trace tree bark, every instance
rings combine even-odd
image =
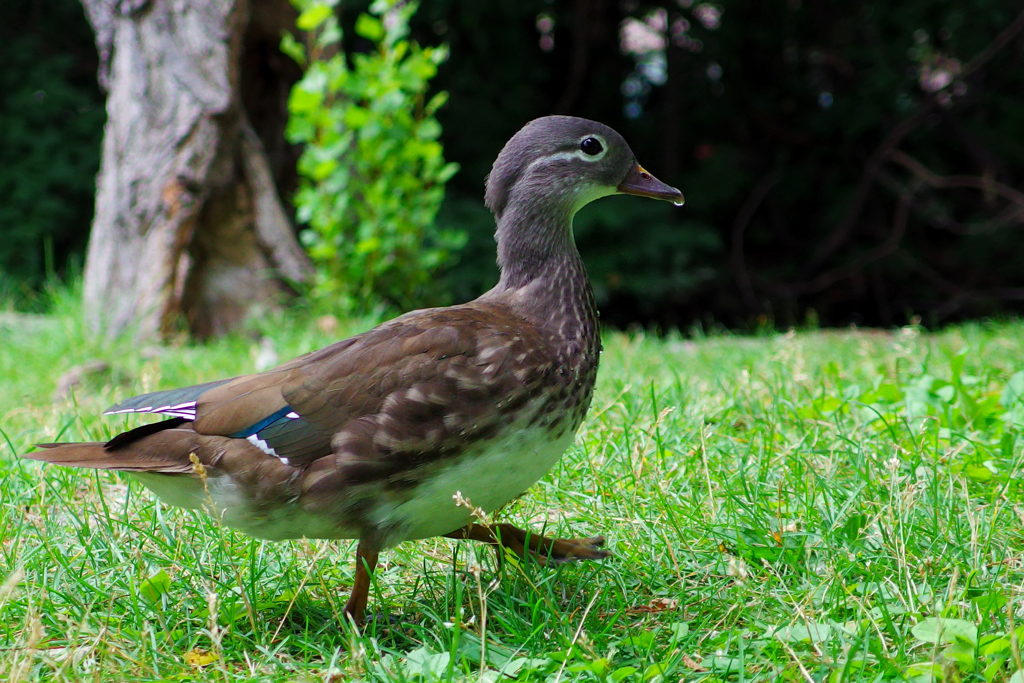
[[[274,306],[283,290],[282,281],[307,281],[312,270],[279,199],[270,160],[251,120],[256,119],[263,134],[280,135],[286,115],[285,97],[298,69],[279,59],[275,73],[261,56],[274,52],[282,30],[292,28],[295,15],[287,0],[82,0],[95,33],[100,59],[99,81],[108,93],[106,122],[94,217],[85,266],[84,303],[91,326],[110,337],[132,330],[138,338],[167,337],[185,324],[199,338],[225,333],[254,312]],[[273,140],[278,171],[288,166],[287,151]],[[279,95],[260,99],[245,94],[245,87]],[[268,108],[250,117],[244,103]]]

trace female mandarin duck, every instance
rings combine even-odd
[[[362,624],[370,581],[380,551],[403,541],[438,536],[481,541],[547,562],[605,558],[604,539],[548,539],[505,524],[486,526],[472,523],[470,510],[453,499],[458,494],[489,513],[525,492],[554,465],[572,442],[591,402],[601,346],[594,296],[572,234],[572,217],[584,205],[606,195],[625,193],[682,203],[683,194],[652,177],[637,163],[626,141],[610,127],[580,118],[553,116],[531,121],[503,147],[486,182],[486,204],[495,216],[500,283],[479,298],[464,305],[415,311],[266,372],[138,396],[112,407],[104,414],[155,413],[170,418],[123,433],[104,443],[45,444],[25,457],[66,466],[120,470],[130,474],[168,504],[195,509],[214,504],[223,524],[262,539],[321,538],[358,540],[356,577],[345,613]]]

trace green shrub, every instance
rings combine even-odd
[[[309,227],[301,235],[318,270],[314,295],[333,298],[345,312],[360,312],[383,304],[403,308],[439,303],[445,296],[433,274],[464,241],[464,234],[434,224],[446,182],[459,167],[444,160],[436,112],[446,99],[444,91],[426,100],[428,85],[447,56],[446,47],[421,47],[407,39],[409,22],[418,4],[378,0],[356,21],[355,33],[374,44],[373,52],[346,56],[341,48],[342,33],[333,11],[337,0],[294,0],[301,13],[296,24],[310,35],[305,45],[286,35],[281,48],[305,68],[305,74],[290,93],[288,140],[306,145],[297,167],[302,181],[294,199],[299,221]]]

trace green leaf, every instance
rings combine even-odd
[[[360,14],[356,21],[355,27],[355,31],[358,35],[376,43],[384,37],[384,28],[382,22],[366,14]]]
[[[958,619],[947,619],[931,617],[923,620],[914,626],[911,631],[918,640],[928,643],[945,645],[957,642],[965,642],[973,646],[977,645],[977,627],[972,623]]]
[[[703,658],[700,665],[716,673],[724,674],[735,673],[741,669],[739,658],[735,657],[729,657],[717,655]]]
[[[1011,642],[1008,638],[999,636],[986,636],[981,639],[981,644],[979,648],[979,652],[982,656],[986,656],[1010,653],[1011,649]]]
[[[643,681],[649,681],[659,676],[663,676],[665,672],[665,667],[663,663],[654,663],[646,668],[643,675]]]
[[[610,674],[609,673],[608,680],[612,683],[618,683],[624,679],[638,672],[638,669],[632,666],[625,666],[617,669]]]
[[[972,668],[975,663],[975,649],[973,645],[965,642],[957,642],[947,646],[943,651],[943,656],[948,660],[953,661],[966,668]]]
[[[305,69],[307,63],[306,58],[305,49],[301,43],[288,31],[283,32],[281,42],[279,48],[282,53],[289,57],[301,67]]]
[[[171,579],[164,569],[162,568],[139,584],[138,592],[148,601],[159,604],[161,596],[167,594],[171,588]]]
[[[839,409],[844,405],[844,401],[833,396],[824,396],[814,400],[813,405],[816,410],[822,415],[825,416],[829,415]]]
[[[1024,371],[1019,371],[1011,377],[1003,391],[1000,398],[1000,402],[1005,408],[1010,409],[1023,403],[1024,395]]]
[[[317,3],[312,5],[301,12],[299,16],[296,20],[296,26],[300,29],[306,31],[310,31],[318,27],[331,16],[333,12],[333,8],[326,4]]]
[[[864,531],[868,525],[868,517],[864,514],[858,513],[850,516],[843,525],[841,531],[843,536],[851,543],[859,540],[862,536]]]
[[[498,672],[501,676],[512,679],[517,677],[520,672],[525,672],[541,670],[551,665],[553,660],[546,658],[515,657],[508,660],[498,666]],[[488,645],[488,659],[492,659],[492,646]],[[479,644],[477,643],[475,647],[476,651],[479,652]],[[476,660],[480,659],[477,655]]]
[[[982,672],[983,676],[988,683],[990,683],[1004,670],[1006,661],[1008,657],[1002,656],[1000,657],[996,657],[989,663],[985,667]]]
[[[431,652],[425,645],[411,652],[406,656],[405,667],[407,673],[411,676],[423,676],[429,680],[441,678],[447,670],[450,660],[450,653],[446,652],[436,654]]]
[[[611,668],[611,661],[605,658],[599,658],[582,665],[585,669],[590,671],[600,678],[606,677]]]
[[[445,165],[437,174],[434,180],[439,183],[444,184],[460,170],[459,164],[453,162]]]
[[[932,662],[918,662],[910,665],[904,672],[907,679],[916,683],[931,683],[935,681],[941,681],[943,677],[942,667]]]
[[[986,482],[991,480],[994,476],[993,472],[987,467],[983,465],[969,465],[964,467],[964,473],[973,480],[979,482]]]
[[[669,625],[669,629],[672,635],[670,640],[673,642],[683,639],[690,633],[690,622],[675,622],[670,624]]]
[[[366,254],[381,250],[382,242],[379,237],[369,237],[358,242],[355,249],[357,254]]]
[[[370,113],[367,109],[354,105],[346,108],[344,115],[344,122],[347,127],[355,129],[365,126],[370,117]]]
[[[424,108],[424,112],[425,116],[431,116],[441,107],[447,102],[449,96],[446,91],[441,91],[434,95]]]
[[[417,134],[419,138],[432,140],[440,137],[441,131],[441,125],[434,119],[425,119],[417,129]]]
[[[247,610],[243,601],[238,600],[221,605],[218,616],[219,622],[226,625],[231,624],[240,620],[247,615]]]
[[[640,650],[648,650],[654,645],[655,639],[654,633],[649,631],[640,631],[629,635],[621,641],[622,645]]]
[[[772,632],[771,636],[783,642],[799,642],[803,641],[807,642],[818,643],[825,641],[831,636],[832,630],[829,625],[812,622],[808,622],[803,624],[796,624],[782,627]]]
[[[288,106],[289,112],[293,115],[316,111],[319,108],[323,100],[321,93],[303,89],[298,86],[292,89],[288,102]]]

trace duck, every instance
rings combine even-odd
[[[358,626],[364,623],[372,576],[381,552],[402,542],[439,536],[481,542],[545,565],[609,557],[604,538],[551,539],[505,523],[486,523],[480,518],[518,498],[552,468],[572,443],[591,405],[602,347],[595,297],[572,233],[573,216],[586,204],[612,194],[626,194],[683,204],[683,195],[642,168],[622,135],[604,124],[577,117],[547,116],[529,122],[504,145],[485,181],[485,203],[495,217],[499,282],[479,298],[461,305],[417,310],[263,372],[135,396],[109,408],[104,415],[145,414],[164,418],[119,434],[106,442],[41,444],[22,457],[62,466],[124,471],[168,505],[211,512],[223,525],[260,539],[357,539],[355,576],[343,614]]]

